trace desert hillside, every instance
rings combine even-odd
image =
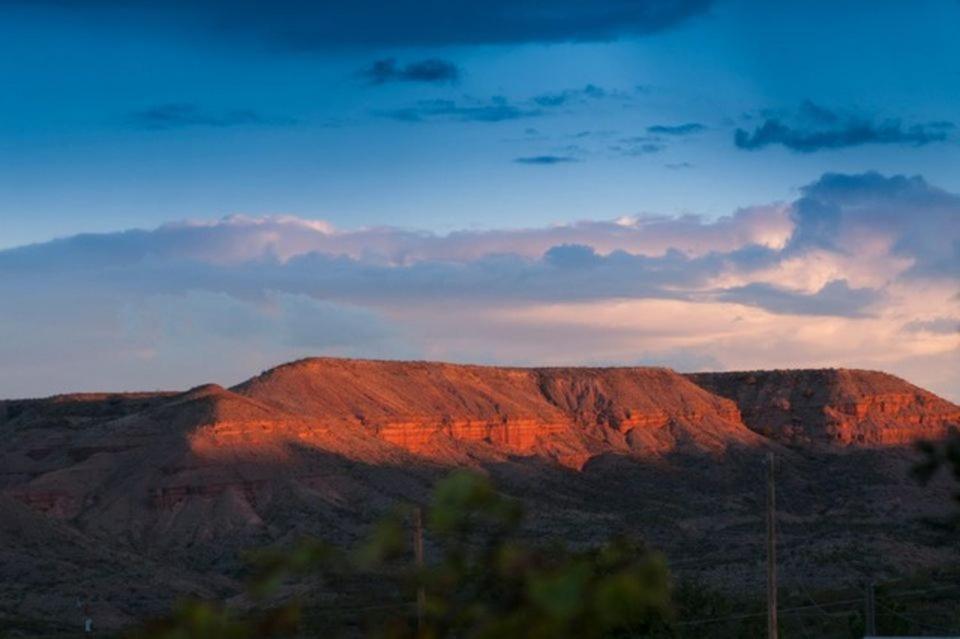
[[[229,389],[210,384],[182,392],[71,395],[0,402],[0,511],[3,560],[0,564],[0,613],[38,618],[67,617],[76,596],[92,597],[100,619],[117,626],[166,609],[174,597],[192,593],[227,598],[238,594],[244,548],[287,543],[309,533],[340,543],[354,539],[395,502],[424,501],[434,481],[452,467],[471,466],[491,475],[503,490],[522,499],[530,512],[530,534],[587,543],[617,532],[629,532],[664,550],[677,571],[746,591],[763,585],[755,564],[762,547],[763,455],[776,452],[782,503],[783,582],[830,585],[934,566],[955,557],[921,522],[950,506],[947,486],[920,487],[909,478],[914,440],[939,437],[960,424],[960,408],[893,376],[869,371],[840,370],[681,374],[662,368],[514,368],[321,358],[282,365]]]

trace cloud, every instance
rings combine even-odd
[[[405,122],[448,121],[495,123],[541,116],[542,110],[514,104],[502,96],[495,96],[487,100],[473,99],[469,98],[459,102],[444,99],[426,100],[419,101],[415,106],[375,112],[378,116]]]
[[[659,153],[667,147],[658,136],[634,136],[620,139],[617,144],[608,146],[608,150],[620,155],[634,157],[654,154]]]
[[[82,235],[0,251],[0,334],[17,337],[0,341],[0,385],[23,394],[67,389],[70,378],[105,387],[166,386],[185,383],[181,371],[229,382],[277,361],[317,353],[509,363],[615,363],[646,361],[727,368],[848,365],[917,372],[930,361],[927,383],[960,397],[943,361],[958,348],[958,333],[945,330],[960,314],[957,286],[960,196],[938,189],[921,178],[870,174],[827,174],[803,188],[797,201],[742,208],[719,220],[691,216],[629,216],[614,220],[590,220],[530,229],[466,230],[442,234],[385,227],[340,229],[326,222],[292,217],[231,217],[209,222],[176,222],[148,230]],[[85,377],[73,363],[98,361],[96,374]],[[215,353],[230,353],[221,365]]]
[[[217,111],[206,110],[194,104],[184,103],[166,103],[131,113],[128,119],[131,124],[139,128],[154,130],[161,130],[190,127],[210,127],[257,126],[287,126],[296,124],[297,120],[290,118],[265,115],[251,109],[233,109]]]
[[[596,0],[587,4],[576,0],[490,0],[486,2],[432,2],[428,0],[396,0],[386,3],[375,0],[353,0],[349,2],[304,2],[300,0],[275,0],[268,4],[246,0],[231,2],[216,0],[158,3],[147,0],[81,0],[65,3],[58,0],[41,0],[51,11],[70,12],[92,21],[103,20],[109,10],[111,19],[139,26],[148,18],[154,27],[169,26],[180,32],[210,34],[247,45],[305,51],[345,47],[393,47],[577,41],[603,41],[651,34],[674,28],[709,10],[710,0]]]
[[[739,209],[729,216],[710,221],[698,216],[626,216],[613,220],[587,220],[536,228],[454,232],[439,234],[388,227],[374,227],[343,231],[322,220],[310,220],[289,216],[250,217],[237,214],[213,221],[186,221],[169,223],[152,230],[136,230],[105,234],[86,234],[0,251],[0,273],[35,273],[125,268],[149,261],[202,263],[227,266],[247,263],[284,262],[314,253],[388,266],[399,266],[422,262],[469,263],[491,255],[511,255],[534,260],[554,246],[565,244],[587,244],[603,255],[620,250],[636,255],[659,256],[673,249],[690,256],[701,256],[716,251],[731,253],[748,246],[783,247],[790,238],[793,226],[790,206],[774,205]]]
[[[666,168],[672,170],[676,170],[689,169],[694,167],[693,163],[687,162],[680,162],[676,163],[668,163],[663,166]]]
[[[645,156],[660,153],[666,149],[668,141],[672,142],[671,138],[677,138],[695,134],[707,129],[704,125],[692,122],[675,125],[654,125],[647,127],[645,135],[627,136],[619,139],[616,144],[608,146],[608,150],[616,154],[629,157]],[[687,163],[679,163],[675,164],[668,164],[666,168],[688,168],[692,166]]]
[[[880,298],[878,291],[867,288],[852,289],[845,280],[833,280],[814,293],[797,292],[766,283],[752,283],[744,286],[731,288],[719,295],[720,300],[755,306],[778,313],[800,315],[826,315],[850,317],[859,317],[866,314],[866,309],[877,302]]]
[[[947,140],[955,125],[945,121],[906,125],[899,119],[875,121],[859,115],[835,112],[808,101],[802,104],[796,116],[789,122],[778,116],[769,118],[751,132],[741,128],[735,130],[734,143],[739,149],[755,150],[774,145],[781,145],[792,150],[805,153],[873,144],[893,144],[918,146]]]
[[[937,318],[923,320],[921,319],[911,321],[904,325],[903,330],[911,332],[925,332],[943,334],[955,334],[960,332],[960,318],[944,317],[935,317]]]
[[[793,208],[795,230],[788,246],[791,251],[824,249],[842,253],[857,249],[861,259],[868,255],[884,261],[895,257],[909,264],[903,274],[917,276],[955,277],[960,271],[960,196],[932,186],[921,177],[885,176],[873,172],[856,175],[828,173],[802,189],[802,195]]]
[[[554,165],[558,164],[579,162],[580,160],[577,158],[569,156],[545,155],[540,155],[536,156],[520,157],[514,159],[515,163],[534,165]]]
[[[375,111],[375,115],[405,122],[455,121],[472,122],[499,122],[547,115],[562,107],[572,107],[603,99],[631,100],[633,96],[627,92],[606,89],[590,84],[582,88],[541,94],[526,99],[511,100],[503,96],[495,96],[485,99],[463,95],[459,100],[443,99],[421,100],[411,106]],[[368,77],[377,77],[387,81],[398,78],[397,73],[405,73],[409,68],[399,71],[391,61],[381,61],[380,68],[368,70]],[[528,141],[531,137],[529,128],[526,134]]]
[[[460,69],[453,63],[445,60],[434,58],[413,62],[401,67],[393,57],[376,61],[361,73],[373,84],[383,84],[393,82],[442,83],[454,83],[460,78]]]
[[[616,95],[622,95],[619,93],[613,94],[602,88],[592,84],[588,84],[583,89],[569,89],[557,92],[540,94],[532,98],[533,102],[542,107],[559,107],[566,106],[573,103],[581,103],[602,99]]]
[[[565,244],[552,247],[544,254],[544,261],[549,264],[563,268],[582,268],[601,264],[603,258],[597,254],[593,247],[580,244]]]
[[[703,124],[691,122],[677,125],[655,125],[647,127],[647,132],[656,135],[662,135],[683,136],[703,132],[706,128]]]

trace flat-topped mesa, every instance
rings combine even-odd
[[[441,438],[490,443],[514,453],[530,453],[540,445],[549,445],[554,436],[573,437],[569,419],[555,407],[541,399],[535,380],[529,371],[445,364],[317,358],[295,362],[271,370],[232,389],[236,393],[331,428],[358,426],[381,439],[416,452],[430,452]]]
[[[354,472],[389,473],[430,460],[424,467],[526,463],[525,457],[579,470],[594,456],[610,454],[669,462],[692,455],[715,456],[747,448],[757,450],[773,444],[766,436],[800,445],[811,442],[891,444],[938,436],[960,421],[958,407],[892,376],[860,371],[799,371],[682,375],[663,368],[506,368],[418,362],[312,359],[281,366],[230,389],[208,384],[179,393],[81,395],[0,402],[4,447],[0,454],[0,492],[55,517],[82,520],[113,535],[136,520],[135,536],[166,547],[220,531],[261,531],[274,500],[302,498],[340,506],[349,501],[346,477]],[[366,494],[376,499],[381,487]]]
[[[295,362],[271,370],[232,389],[235,393],[323,424],[358,424],[382,439],[412,451],[431,454],[443,439],[480,442],[513,454],[539,454],[559,458],[584,459],[589,453],[615,450],[660,453],[687,446],[703,450],[721,450],[732,444],[754,444],[761,441],[740,422],[735,404],[711,394],[671,370],[659,368],[507,368],[436,363],[330,359],[320,358]]]
[[[787,370],[692,374],[686,376],[707,390],[735,401],[747,425],[756,432],[785,442],[882,445],[903,444],[919,440],[940,438],[952,429],[960,427],[960,407],[890,374],[874,371],[843,369],[819,369],[815,370]]]

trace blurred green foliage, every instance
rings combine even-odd
[[[130,636],[136,638],[191,639],[207,638],[214,639],[248,639],[266,637],[296,636],[299,627],[300,613],[299,607],[294,604],[277,607],[263,613],[239,618],[231,614],[221,606],[210,602],[185,602],[179,606],[172,616],[167,619],[154,622],[141,629],[134,631]]]
[[[664,560],[638,543],[618,537],[597,548],[571,549],[561,542],[531,543],[522,533],[523,512],[519,504],[497,492],[487,478],[476,473],[458,470],[437,484],[425,518],[426,560],[421,567],[414,562],[411,508],[400,509],[383,518],[364,542],[349,550],[337,549],[319,540],[307,540],[291,550],[258,553],[256,578],[251,582],[251,595],[263,601],[291,577],[319,575],[332,584],[343,578],[359,578],[373,584],[394,583],[402,603],[371,621],[366,634],[385,639],[436,639],[456,637],[483,639],[538,638],[548,639],[644,636],[667,629],[670,606],[669,574]],[[301,622],[302,608],[295,602],[268,608],[260,614],[237,616],[214,604],[193,602],[182,605],[172,617],[142,629],[134,636],[152,639],[241,639],[276,636],[312,636]],[[324,636],[356,632],[357,627],[325,629]]]

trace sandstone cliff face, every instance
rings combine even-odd
[[[691,374],[687,377],[709,391],[736,401],[747,427],[765,436],[789,443],[811,443],[889,445],[909,443],[922,439],[938,439],[954,428],[960,428],[960,407],[894,376],[882,372],[844,369],[823,369]]]
[[[347,360],[316,359],[297,362],[276,368],[232,389],[236,394],[257,400],[335,430],[358,428],[370,435],[413,452],[442,458],[445,439],[488,444],[506,453],[525,454],[546,452],[555,436],[563,436],[568,446],[578,450],[584,444],[562,412],[539,398],[535,379],[528,371],[438,364]]]
[[[359,426],[380,438],[413,452],[443,460],[443,441],[452,440],[484,444],[506,454],[539,455],[577,466],[593,454],[614,451],[632,451],[652,455],[686,449],[721,452],[731,445],[756,445],[762,442],[742,424],[735,404],[705,391],[671,370],[649,368],[501,368],[444,364],[313,359],[278,367],[232,389],[235,393],[330,427]]]

